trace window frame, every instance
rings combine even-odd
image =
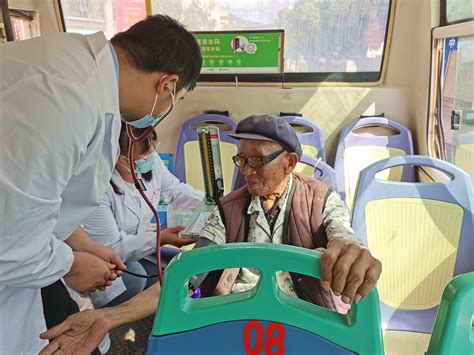
[[[240,86],[275,87],[289,88],[296,87],[335,86],[379,86],[384,83],[392,37],[396,5],[398,0],[389,0],[387,23],[385,31],[384,47],[379,71],[369,72],[322,72],[269,74],[201,74],[198,80],[197,86],[209,86],[214,87],[219,86],[236,87]],[[58,22],[62,25],[62,31],[66,31],[64,17],[61,5],[61,0],[55,0],[57,15],[60,19]],[[152,11],[152,0],[144,0],[145,3],[147,16],[150,16]]]
[[[65,25],[64,15],[62,7],[61,0],[54,0],[54,4],[55,14],[56,16],[59,29],[60,32],[66,32],[66,23]],[[145,0],[147,1],[149,0]]]
[[[442,127],[440,123],[442,111],[440,106],[442,95],[440,85],[440,79],[442,67],[443,53],[443,43],[446,38],[455,37],[459,38],[464,37],[474,36],[474,20],[469,21],[463,21],[453,25],[437,27],[432,30],[432,50],[431,57],[429,103],[426,136],[428,155],[439,159],[447,161],[444,144],[444,136],[442,131]]]
[[[384,47],[381,61],[380,70],[376,72],[319,72],[297,73],[267,74],[200,74],[198,81],[197,86],[208,86],[237,87],[241,86],[248,87],[265,87],[265,86],[286,88],[301,87],[328,86],[379,86],[384,83],[392,37],[396,5],[398,0],[389,0],[389,8],[387,16],[387,25],[385,30]],[[152,0],[146,0],[148,3]]]
[[[441,27],[467,22],[474,21],[474,17],[467,18],[455,21],[449,22],[448,23],[447,16],[447,1],[449,0],[440,0],[440,26],[443,26]]]
[[[15,41],[14,40],[13,32],[12,28],[10,15],[9,8],[8,0],[0,0],[0,8],[2,20],[3,25],[6,37],[6,41],[9,42]]]

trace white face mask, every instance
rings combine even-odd
[[[129,122],[127,121],[123,121],[137,128],[145,128],[158,125],[160,123],[169,115],[174,107],[175,103],[176,87],[175,83],[173,87],[173,93],[167,88],[172,100],[170,106],[166,111],[159,115],[155,117],[153,116],[153,112],[155,108],[157,101],[158,97],[158,93],[155,94],[155,98],[150,113],[143,117],[137,120]]]

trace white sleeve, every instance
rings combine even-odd
[[[53,232],[59,213],[61,202],[61,195],[84,155],[90,136],[94,130],[93,123],[98,114],[94,112],[80,92],[67,83],[37,74],[25,77],[0,91],[0,288],[12,287],[40,288],[55,282],[68,272],[73,262],[73,254],[71,248],[54,236]],[[95,118],[87,120],[83,117]]]
[[[332,191],[327,198],[323,211],[323,222],[328,240],[329,241],[334,239],[341,238],[353,241],[362,244],[355,234],[355,233],[350,224],[350,215],[348,210],[338,193]]]
[[[129,261],[137,261],[147,256],[154,254],[156,250],[156,232],[145,232],[134,235],[132,234],[127,234],[121,230],[120,235],[120,240],[110,246],[117,252],[124,262]]]
[[[120,229],[114,215],[114,207],[110,195],[115,193],[111,188],[103,196],[100,206],[84,221],[83,226],[88,235],[95,241],[99,243],[113,248],[124,262],[138,260],[153,253],[156,247],[156,240],[154,232],[147,232],[134,235],[128,234]]]
[[[161,193],[160,197],[167,203],[179,208],[183,208],[194,209],[201,202],[204,197],[204,192],[195,189],[189,185],[181,182],[172,174],[169,171],[164,164],[161,159],[157,159],[157,164],[161,164],[158,170],[161,174]]]

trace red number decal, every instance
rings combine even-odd
[[[281,324],[275,323],[270,323],[266,331],[267,341],[264,348],[265,355],[271,354],[282,355],[284,354],[284,346],[283,342],[285,334],[285,329]],[[276,346],[276,352],[272,351],[272,346]],[[277,335],[275,338],[274,331],[276,331]]]
[[[244,344],[245,350],[247,355],[260,355],[261,353],[264,340],[263,337],[263,327],[259,321],[249,321],[246,326],[244,330]],[[266,331],[267,342],[265,344],[263,349],[265,354],[266,355],[272,354],[277,355],[284,355],[284,346],[283,342],[285,335],[285,331],[284,327],[280,324],[276,323],[270,323]],[[256,344],[255,348],[251,348],[251,344],[252,332],[254,328],[256,331]],[[273,351],[272,347],[276,347],[276,351]],[[276,337],[273,335],[276,330]]]
[[[263,341],[263,329],[261,323],[257,321],[249,321],[246,326],[244,332],[244,345],[247,355],[260,355],[262,349]],[[254,348],[251,347],[251,338],[253,329],[257,330],[256,331],[256,347]]]

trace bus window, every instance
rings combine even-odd
[[[432,112],[429,125],[429,150],[431,155],[444,159],[456,165],[470,174],[472,180],[474,176],[474,94],[472,85],[474,78],[474,31],[472,22],[438,28],[434,31],[435,51],[433,55],[434,62],[432,68],[436,73],[432,75]]]
[[[146,17],[146,9],[145,0],[84,0],[80,1],[74,0],[60,0],[66,32],[71,32],[87,34],[103,31],[109,39],[116,33],[121,32],[129,28],[130,26]]]
[[[148,0],[152,13],[160,13],[169,15],[182,23],[191,31],[256,30],[277,29],[285,29],[285,81],[289,82],[348,81],[363,82],[376,82],[380,80],[388,28],[391,0],[196,0]],[[109,39],[113,34],[126,29],[146,16],[146,1],[142,0],[60,0],[62,11],[67,32],[91,33],[103,30]]]
[[[445,16],[444,23],[452,24],[461,21],[468,19],[474,19],[474,6],[472,0],[442,0],[446,3],[441,5],[445,8]]]
[[[321,75],[309,75],[306,73],[366,73],[366,81],[378,81],[380,74],[387,30],[390,0],[233,0],[209,0],[193,1],[171,0],[152,0],[152,12],[167,14],[177,19],[193,31],[255,30],[276,29],[285,29],[285,65],[286,81],[320,81]]]

